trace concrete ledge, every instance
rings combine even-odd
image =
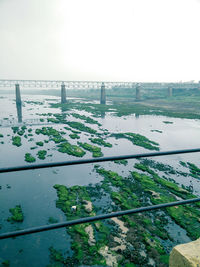
[[[170,254],[169,266],[172,267],[200,267],[200,239],[198,239],[198,240],[184,244],[178,245],[177,246],[173,248],[172,252]]]

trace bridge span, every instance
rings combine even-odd
[[[50,80],[24,80],[0,79],[0,87],[3,88],[15,87],[15,83],[20,85],[20,87],[29,88],[61,88],[62,83],[63,84],[65,85],[67,89],[100,89],[102,85],[102,81],[72,81]],[[139,83],[140,87],[144,89],[166,89],[170,87],[174,89],[195,89],[200,88],[200,82],[198,83],[160,83],[156,82],[154,83],[132,82],[119,82],[105,81],[104,84],[106,89],[110,89],[114,87],[129,88],[136,88]]]

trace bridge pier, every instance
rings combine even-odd
[[[136,90],[136,101],[142,100],[141,99],[141,86],[138,84],[137,83]]]
[[[106,104],[106,97],[105,90],[105,86],[104,82],[102,82],[101,89],[101,95],[100,104]]]
[[[66,97],[66,92],[65,85],[63,82],[61,85],[61,104],[63,104],[67,102]]]
[[[21,97],[19,84],[15,84],[15,87],[16,91],[15,89],[16,95],[16,104],[17,104],[21,105],[22,101],[21,103]]]
[[[168,87],[168,97],[172,97],[173,93],[173,88],[172,87]]]
[[[18,122],[19,123],[23,122],[22,121],[22,104],[17,103],[19,104],[16,103],[17,112]]]

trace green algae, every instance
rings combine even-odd
[[[15,222],[23,222],[24,218],[22,210],[20,205],[16,205],[15,208],[13,208],[9,209],[9,210],[12,215],[11,217],[8,217],[7,221],[14,223]]]
[[[190,176],[199,180],[200,180],[200,170],[195,164],[188,162],[187,163],[182,161],[178,162],[184,167],[188,168],[190,173],[189,174]]]
[[[58,223],[58,220],[57,219],[53,217],[49,217],[48,222],[49,223],[51,224]]]
[[[75,139],[80,139],[80,136],[78,134],[74,133],[75,134],[69,134],[70,138]]]
[[[21,141],[21,137],[19,136],[13,136],[12,139],[12,144],[18,147],[22,145]]]
[[[100,247],[104,245],[107,241],[100,239],[98,242],[96,239],[95,243],[89,243],[89,236],[85,229],[90,225],[87,223],[85,224],[81,224],[73,226],[68,228],[68,232],[72,238],[72,243],[71,247],[74,252],[73,258],[68,257],[67,260],[68,264],[70,261],[73,267],[76,262],[76,265],[85,264],[91,266],[96,264],[105,265],[105,260],[99,252]],[[56,202],[56,206],[62,210],[65,214],[68,220],[88,216],[88,212],[90,216],[94,215],[92,210],[88,211],[85,206],[85,201],[91,201],[88,193],[85,187],[79,186],[75,186],[68,188],[66,186],[57,184],[53,186],[57,191],[58,199]],[[72,210],[72,206],[76,206],[76,210]],[[93,224],[91,224],[92,229],[94,230]]]
[[[45,145],[44,144],[42,141],[38,141],[37,143],[36,141],[36,145],[41,146]]]
[[[179,187],[175,184],[171,182],[165,180],[154,174],[152,177],[134,172],[132,172],[132,177],[140,183],[142,188],[144,192],[148,193],[151,200],[153,204],[158,204],[171,202],[178,201],[174,195],[175,194],[184,198],[184,199],[196,197],[193,195],[191,193]],[[200,215],[200,211],[197,208],[188,206],[178,206],[176,207],[171,207],[166,209],[166,210],[173,220],[187,231],[188,235],[193,239],[200,237],[200,224],[198,219]]]
[[[112,147],[112,144],[109,143],[104,141],[102,138],[89,138],[89,140],[93,143],[97,144],[101,146],[108,147]]]
[[[128,161],[124,159],[125,160],[114,160],[114,163],[121,165],[122,165],[126,166],[128,163]]]
[[[110,137],[116,137],[114,138],[118,139],[122,138],[127,139],[133,143],[134,145],[143,147],[144,148],[151,150],[155,150],[158,151],[159,149],[159,144],[155,142],[150,140],[144,136],[140,135],[141,134],[129,133],[114,133],[110,135],[112,136]]]
[[[80,148],[81,147],[75,145],[71,145],[70,143],[66,141],[67,142],[64,142],[58,145],[59,149],[58,150],[59,152],[69,154],[67,155],[72,155],[78,157],[82,157],[84,156],[86,152]]]
[[[101,148],[87,143],[78,142],[79,145],[86,150],[92,152],[92,156],[95,157],[99,157],[103,156],[103,153],[101,152]]]
[[[0,133],[0,138],[4,137],[4,135]]]
[[[76,113],[73,113],[69,114],[76,118],[83,120],[87,123],[92,124],[98,124],[96,125],[101,126],[101,124],[97,121],[87,116],[78,114]]]
[[[67,124],[72,128],[73,128],[82,132],[86,132],[92,134],[96,134],[97,132],[97,131],[87,126],[86,126],[83,124],[79,122],[70,121],[65,123]]]
[[[163,121],[163,123],[168,124],[173,124],[173,122],[169,121]]]
[[[46,156],[47,152],[46,150],[39,150],[37,153],[38,158],[42,160],[44,160]]]
[[[31,163],[36,161],[36,160],[30,153],[26,153],[25,156],[25,161]]]

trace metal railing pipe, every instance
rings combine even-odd
[[[144,207],[122,211],[115,212],[107,214],[105,214],[89,217],[82,218],[70,221],[69,221],[47,225],[36,227],[26,229],[22,230],[16,231],[0,234],[0,239],[5,239],[13,237],[25,235],[35,233],[51,230],[60,228],[67,227],[79,224],[91,222],[99,220],[102,220],[111,218],[130,214],[134,214],[148,211],[165,208],[175,206],[193,203],[200,201],[200,198],[195,198],[191,199],[174,202],[161,204]]]
[[[190,149],[176,150],[166,151],[152,152],[136,154],[129,155],[113,156],[106,157],[100,158],[83,159],[67,161],[58,162],[54,162],[37,164],[25,165],[21,166],[9,167],[0,168],[0,173],[4,173],[20,171],[35,169],[39,169],[53,167],[65,166],[76,165],[86,164],[93,163],[104,162],[117,160],[130,159],[136,159],[146,157],[144,158],[150,157],[161,156],[178,154],[191,153],[200,152],[200,148],[196,148],[194,149]]]

